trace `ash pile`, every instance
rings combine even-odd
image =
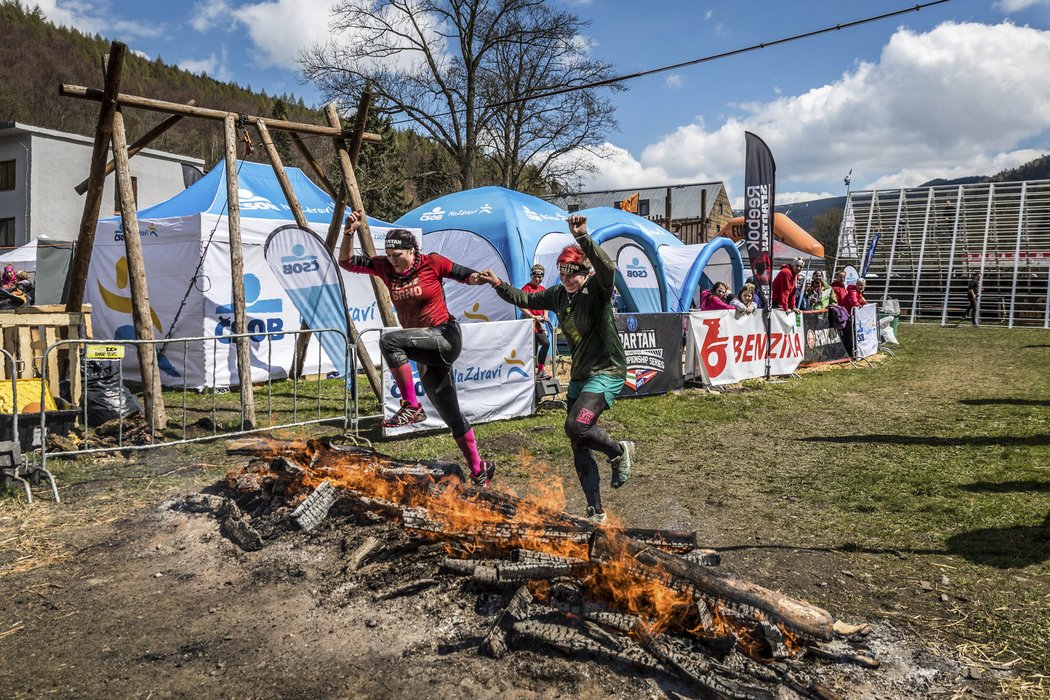
[[[550,494],[524,496],[467,486],[456,464],[399,461],[363,447],[348,447],[319,442],[284,442],[252,438],[228,444],[228,453],[249,456],[250,462],[225,477],[226,496],[201,494],[184,502],[185,509],[213,512],[220,517],[224,533],[244,550],[258,550],[287,533],[318,528],[356,528],[376,534],[357,538],[346,553],[346,572],[380,561],[386,564],[384,600],[413,596],[452,580],[461,580],[479,599],[500,601],[493,621],[479,631],[478,652],[498,660],[520,649],[585,656],[655,678],[669,680],[698,698],[848,698],[843,679],[878,673],[871,628],[838,620],[826,610],[721,571],[719,553],[703,547],[697,533],[600,525],[558,509]],[[846,664],[854,670],[848,674],[821,672],[831,664]],[[409,580],[391,581],[395,571]]]

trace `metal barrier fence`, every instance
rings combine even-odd
[[[21,406],[18,397],[18,384],[19,376],[24,370],[24,361],[18,360],[6,349],[0,348],[11,385],[10,416],[10,440],[0,442],[0,493],[14,481],[21,485],[26,495],[27,502],[31,503],[33,499],[31,485],[39,482],[42,477],[46,477],[55,501],[60,501],[54,477],[43,465],[30,465],[21,451],[20,423],[19,418]]]
[[[352,425],[356,432],[358,404],[357,393],[356,352],[343,331],[332,328],[306,330],[255,332],[145,341],[72,339],[57,342],[45,348],[42,359],[39,436],[41,468],[49,458],[70,457],[121,450],[144,450],[158,447],[192,443],[262,431],[325,423],[336,423],[345,431]],[[155,423],[147,426],[151,439],[137,445],[125,441],[130,416],[126,412],[123,362],[117,358],[96,360],[116,363],[117,385],[120,395],[115,418],[104,423],[110,431],[117,420],[115,442],[95,447],[88,446],[92,436],[98,437],[99,424],[91,425],[89,418],[89,395],[92,389],[87,348],[94,346],[116,346],[137,350],[142,345],[151,346],[171,357],[170,347],[182,348],[182,383],[165,386],[161,396],[169,420],[164,432],[158,436]],[[81,395],[76,409],[80,423],[83,449],[52,448],[47,437],[51,430],[45,405],[50,355],[61,349],[84,353]],[[335,396],[323,391],[325,382],[336,379],[321,372],[325,357],[321,343],[317,342],[317,366],[316,396],[299,391],[303,379],[273,378],[273,341],[288,335],[295,341],[301,333],[336,334],[344,349],[343,366],[347,371],[334,382]],[[238,338],[249,338],[266,346],[265,398],[258,384],[255,389],[255,403],[258,413],[257,425],[247,425],[241,409],[240,394],[218,383],[219,359],[227,360],[230,350],[219,350],[218,343],[231,344]],[[211,381],[191,388],[187,369],[191,345],[201,343],[206,351],[211,343]],[[192,401],[189,397],[210,394],[211,402]],[[298,343],[291,366],[299,365]],[[220,402],[220,396],[233,398]],[[288,384],[292,393],[287,396]]]

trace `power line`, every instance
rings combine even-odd
[[[487,105],[486,108],[496,108],[559,95],[613,84],[716,60],[787,43],[882,20],[949,2],[951,0],[934,0],[902,9],[845,23],[841,23],[799,34],[678,63],[580,85],[565,87],[550,91]],[[395,125],[417,121],[410,118],[392,122],[391,125]],[[447,112],[433,116],[449,116],[455,112]]]

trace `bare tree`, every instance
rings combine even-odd
[[[338,38],[302,53],[303,74],[330,97],[352,104],[366,84],[389,112],[404,114],[444,149],[458,166],[461,188],[475,187],[481,156],[490,157],[501,185],[513,187],[564,176],[565,154],[602,143],[607,131],[615,127],[611,105],[596,88],[499,107],[499,103],[611,77],[611,66],[589,58],[579,32],[587,25],[573,14],[551,8],[540,0],[342,0],[333,7],[333,32]]]

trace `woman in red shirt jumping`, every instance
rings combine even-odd
[[[426,416],[416,394],[409,360],[416,361],[423,387],[443,421],[448,425],[469,466],[473,484],[487,488],[495,471],[494,463],[480,460],[473,428],[461,412],[451,368],[462,349],[461,329],[457,319],[448,312],[441,280],[447,277],[469,285],[482,284],[478,272],[459,265],[436,253],[422,254],[414,235],[405,229],[395,229],[388,232],[385,243],[385,256],[352,255],[353,237],[364,215],[360,210],[347,216],[339,256],[339,265],[348,271],[373,275],[381,279],[388,289],[402,329],[384,333],[379,347],[401,395],[401,408],[393,417],[382,421],[382,427],[400,427],[424,421]]]

